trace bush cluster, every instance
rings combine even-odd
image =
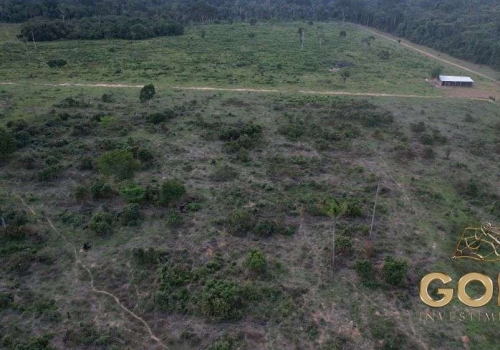
[[[117,179],[122,180],[129,179],[133,177],[135,172],[138,168],[137,162],[130,151],[120,149],[118,150],[109,151],[105,153],[98,158],[97,163],[98,168],[101,173],[107,176],[115,176]]]
[[[175,180],[166,180],[162,185],[160,191],[159,203],[162,205],[167,206],[174,202],[178,200],[186,193],[186,189],[181,183]]]
[[[112,231],[113,217],[114,216],[109,213],[105,212],[101,212],[94,214],[91,219],[90,226],[90,227],[93,231],[99,235],[106,235],[111,233]]]

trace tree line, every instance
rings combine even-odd
[[[64,20],[32,20],[28,21],[22,25],[21,30],[20,38],[27,41],[49,41],[61,39],[77,39],[92,40],[110,38],[140,40],[160,36],[169,36],[182,35],[184,31],[183,25],[175,22],[160,19],[156,20],[148,20],[144,18],[133,18],[122,16],[108,16],[104,17],[91,17],[79,19]]]
[[[90,34],[85,34],[85,38],[90,36],[99,38],[114,33],[109,37],[130,38],[147,38],[164,32],[147,23],[162,20],[185,25],[192,22],[203,23],[230,23],[234,21],[267,20],[310,20],[323,21],[337,19],[345,20],[374,27],[410,40],[448,53],[454,56],[500,69],[500,7],[497,0],[181,0],[133,0],[129,1],[111,0],[0,0],[0,22],[22,22],[36,18],[51,20],[44,25],[53,27],[52,20],[63,32],[68,21],[72,37],[78,36],[78,31],[83,29]],[[133,20],[126,24],[136,27],[124,30],[120,25],[114,25],[103,34],[102,30],[92,30],[87,27],[96,25],[101,26],[102,18],[104,14],[113,18],[144,18],[148,21]],[[80,19],[88,19],[80,24]]]

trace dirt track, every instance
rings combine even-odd
[[[288,90],[268,89],[242,88],[229,88],[207,87],[188,87],[170,86],[169,89],[203,91],[216,91],[239,92],[273,93],[296,93],[316,95],[344,96],[377,97],[417,98],[426,99],[440,99],[451,98],[474,100],[493,102],[487,98],[464,96],[433,96],[405,94],[372,93],[336,91],[324,91],[302,90],[292,91]],[[142,88],[143,85],[122,84],[102,83],[31,83],[27,85],[34,86],[69,87],[96,87],[119,88]],[[11,82],[0,82],[0,85],[22,85],[22,84]]]

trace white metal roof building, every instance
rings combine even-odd
[[[445,86],[464,86],[471,87],[475,81],[470,78],[471,77],[461,76],[452,76],[440,75],[439,78],[442,84],[440,85]]]

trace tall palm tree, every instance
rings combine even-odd
[[[345,213],[347,209],[347,201],[338,202],[332,199],[326,203],[328,216],[333,219],[332,238],[332,278],[334,274],[335,258],[335,245],[336,227],[337,219],[341,217]]]

